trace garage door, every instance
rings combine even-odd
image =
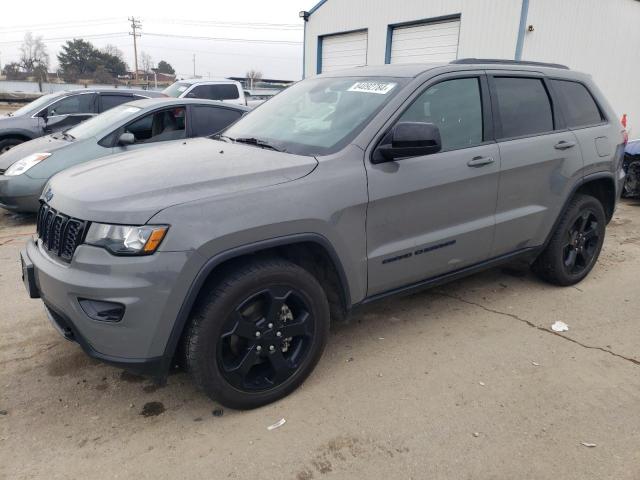
[[[359,31],[350,33],[326,36],[322,37],[321,50],[321,59],[320,72],[328,72],[367,64],[367,31]]]
[[[391,39],[390,63],[413,63],[436,62],[448,62],[457,58],[460,24],[460,20],[456,20],[438,23],[430,23],[399,27],[393,28]]]

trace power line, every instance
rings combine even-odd
[[[145,35],[155,37],[177,38],[186,39],[197,40],[220,41],[233,42],[254,43],[273,44],[292,45],[297,46],[302,45],[303,42],[280,40],[258,39],[237,38],[221,37],[192,36],[184,35],[146,32]]]
[[[93,34],[85,35],[78,35],[72,36],[58,37],[42,38],[42,41],[64,41],[81,38],[82,39],[91,39],[114,38],[122,37],[128,35],[128,32],[120,32],[116,33]],[[8,41],[0,42],[1,45],[18,45],[23,43],[23,40],[16,40],[14,41]]]

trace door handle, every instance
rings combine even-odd
[[[553,147],[556,149],[561,150],[565,150],[573,147],[577,144],[576,143],[571,141],[565,141],[563,140],[558,143]]]
[[[490,164],[494,162],[494,159],[491,157],[476,156],[478,157],[475,157],[471,160],[466,163],[470,167],[479,167],[484,166]]]

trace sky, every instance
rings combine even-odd
[[[82,0],[63,0],[59,2],[37,0],[29,5],[29,14],[25,16],[25,6],[20,2],[3,2],[1,18],[13,20],[0,22],[0,65],[19,60],[19,47],[25,33],[29,31],[36,36],[42,36],[50,57],[50,71],[55,71],[58,67],[56,56],[65,41],[74,38],[82,38],[101,48],[108,44],[114,45],[122,51],[130,68],[134,66],[133,40],[129,18],[133,16],[142,22],[142,36],[138,38],[138,59],[142,51],[148,53],[155,64],[161,60],[169,61],[180,78],[192,78],[194,70],[193,57],[195,53],[195,74],[204,77],[244,76],[250,68],[262,72],[264,78],[299,80],[302,73],[303,22],[298,15],[301,10],[309,10],[318,0],[191,0],[182,2],[161,0],[143,1],[110,0],[103,11],[95,7],[101,3]]]

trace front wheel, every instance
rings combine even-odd
[[[556,228],[549,243],[545,249],[533,264],[533,270],[544,280],[557,285],[566,286],[576,284],[586,277],[595,264],[600,253],[604,240],[605,234],[606,216],[601,203],[593,196],[578,194],[571,201]]]
[[[327,340],[329,328],[329,307],[325,292],[313,275],[299,266],[284,260],[274,259],[260,261],[240,267],[219,282],[199,303],[193,313],[185,344],[186,365],[195,382],[208,396],[231,408],[246,409],[262,406],[286,396],[300,385],[312,371],[322,355]]]
[[[23,142],[22,140],[15,138],[8,138],[4,139],[0,139],[0,154],[7,152],[9,150],[15,146],[18,145]]]

